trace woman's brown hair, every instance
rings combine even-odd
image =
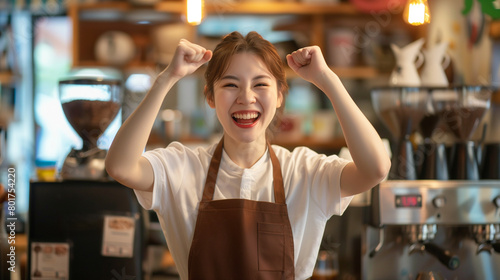
[[[286,81],[285,70],[283,62],[274,46],[268,41],[263,38],[259,33],[251,31],[244,37],[240,32],[233,32],[225,36],[215,49],[212,57],[205,72],[206,87],[204,93],[207,100],[214,101],[214,84],[220,79],[227,69],[233,55],[245,52],[250,52],[258,56],[268,68],[272,75],[276,78],[278,91],[282,93],[283,99],[282,105],[277,110],[273,120],[270,125],[267,131],[267,135],[268,139],[272,136],[272,132],[278,127],[280,118],[283,114],[286,97],[288,93],[288,85]]]

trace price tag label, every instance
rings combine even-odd
[[[102,253],[103,256],[128,258],[133,256],[133,251],[135,227],[135,221],[133,218],[125,216],[105,216],[104,221]]]

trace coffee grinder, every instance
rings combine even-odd
[[[439,98],[433,98],[434,108],[438,111],[450,132],[456,137],[457,141],[454,145],[451,158],[450,174],[450,179],[479,180],[479,166],[475,141],[471,139],[486,112],[490,106],[490,101],[492,92],[490,88],[481,86],[460,86],[446,92],[446,94],[441,94]]]
[[[428,98],[427,92],[418,87],[392,87],[388,88],[379,88],[372,90],[371,95],[374,108],[380,118],[392,134],[394,142],[392,156],[392,164],[388,179],[400,179],[413,180],[417,179],[417,174],[414,161],[414,155],[412,143],[410,139],[411,134],[417,129],[418,125],[424,116]]]
[[[59,89],[60,99],[65,116],[73,128],[83,140],[83,144],[81,149],[77,150],[73,148],[65,159],[61,169],[60,175],[63,180],[103,180],[107,179],[104,163],[106,151],[98,148],[97,142],[100,137],[117,115],[121,107],[122,84],[121,80],[101,77],[75,77],[59,81]]]
[[[29,226],[28,267],[29,279],[69,279],[76,280],[143,279],[143,262],[146,243],[146,229],[148,214],[139,204],[133,190],[113,181],[106,173],[104,164],[106,151],[98,148],[97,141],[120,111],[122,81],[101,73],[91,76],[75,76],[59,81],[60,98],[65,117],[84,142],[80,149],[72,149],[64,161],[57,182],[31,182],[29,200]]]
[[[428,91],[428,97],[424,112],[424,116],[419,124],[418,129],[423,139],[421,144],[419,146],[415,159],[419,163],[420,167],[418,179],[425,179],[448,180],[449,176],[445,143],[437,143],[432,137],[438,130],[442,122],[440,114],[436,111],[433,100],[448,92],[448,88],[437,88],[430,87],[421,89]]]

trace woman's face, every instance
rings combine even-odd
[[[224,129],[225,135],[238,142],[249,143],[258,140],[265,140],[265,133],[267,128],[273,119],[277,108],[281,107],[282,99],[282,95],[278,92],[277,81],[260,58],[255,54],[248,52],[234,54],[227,70],[214,85],[214,98],[213,102],[208,100],[209,105],[215,109],[219,120]]]

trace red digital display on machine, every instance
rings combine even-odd
[[[422,199],[421,195],[396,195],[395,200],[395,206],[398,207],[422,207]]]

